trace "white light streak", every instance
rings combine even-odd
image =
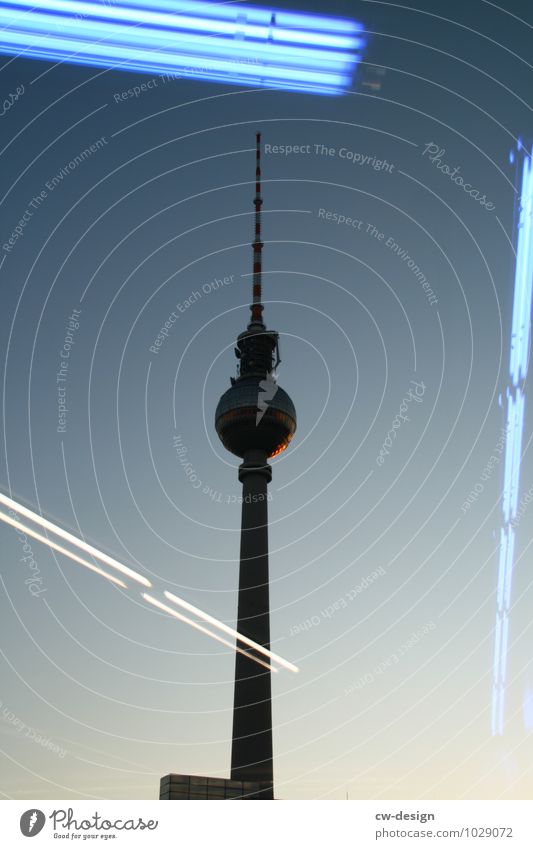
[[[261,666],[276,673],[278,670],[267,663],[255,657],[248,652],[238,647],[234,647],[233,644],[196,622],[181,614],[174,609],[145,593],[142,593],[142,597],[148,602],[162,611],[165,612],[205,634],[222,643],[233,651],[233,649],[259,664]]]
[[[106,554],[100,551],[93,546],[80,539],[26,507],[1,493],[0,494],[0,504],[5,506],[24,516],[49,531],[105,563],[130,578],[147,587],[152,587],[151,582],[143,576]],[[47,538],[44,538],[47,544],[51,545]]]
[[[37,540],[91,570],[117,585],[123,588],[128,588],[124,582],[85,560],[51,540],[0,511],[0,520],[12,526],[23,533]]]
[[[172,593],[165,590],[165,597],[176,604],[203,619],[241,642],[258,651],[280,665],[293,672],[299,672],[298,667],[254,641],[250,639],[224,623]]]

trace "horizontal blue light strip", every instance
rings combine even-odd
[[[178,73],[185,68],[190,69],[190,75],[194,76],[193,63],[199,66],[199,76],[206,78],[225,79],[225,73],[232,60],[213,60],[209,58],[175,55],[165,52],[79,41],[74,39],[65,39],[41,35],[9,32],[9,42],[6,42],[6,33],[0,30],[0,51],[12,45],[27,53],[51,60],[63,59],[69,61],[77,55],[78,63],[91,64],[96,60],[100,64],[115,65],[120,64],[123,69],[143,71],[152,71],[156,73]],[[234,81],[242,82],[241,74],[252,82],[259,84],[268,84],[280,81],[288,83],[292,81],[300,87],[307,87],[313,90],[314,85],[326,88],[344,88],[348,81],[347,75],[309,70],[305,68],[278,67],[269,65],[256,68],[243,62],[239,67],[239,76],[232,67]]]
[[[283,17],[276,15],[272,23],[272,14],[266,10],[250,19],[249,7],[227,7],[231,14],[225,17],[203,15],[196,10],[186,14],[174,9],[166,11],[153,10],[145,7],[133,8],[128,4],[105,5],[81,0],[43,0],[39,2],[24,0],[7,0],[2,5],[12,9],[13,15],[20,19],[41,12],[60,13],[64,19],[69,18],[82,27],[87,20],[111,21],[146,27],[156,27],[197,33],[201,32],[233,38],[237,37],[267,41],[271,39],[290,42],[304,40],[309,36],[309,42],[318,46],[345,49],[355,49],[362,41],[354,38],[356,32],[346,28],[339,33],[326,31],[318,25],[313,27],[306,24],[307,16],[295,16],[295,22],[288,28],[282,24]]]
[[[171,14],[170,4],[153,2],[142,6],[139,0],[106,4],[76,0],[11,0],[0,3],[0,51],[55,61],[66,61],[78,64],[119,67],[123,70],[171,74],[215,81],[283,88],[325,94],[338,94],[349,86],[365,42],[354,34],[360,30],[360,26],[352,22],[296,14],[279,17],[277,13],[251,7],[221,7],[210,4],[175,3]],[[282,19],[292,27],[297,23],[317,26],[327,20],[333,33],[280,28],[277,22]],[[213,14],[223,9],[218,19],[201,17],[200,10]],[[351,50],[333,49],[341,44],[350,46]],[[188,14],[176,13],[180,8]],[[256,25],[258,18],[265,23]]]
[[[114,0],[110,3],[99,0],[54,0],[16,0],[7,0],[6,5],[29,9],[48,9],[55,8],[60,11],[80,13],[80,6],[89,7],[95,10],[132,9],[165,13],[169,15],[235,22],[248,21],[265,26],[271,24],[273,16],[277,28],[300,29],[329,33],[349,34],[362,33],[363,29],[361,24],[352,20],[321,15],[312,15],[305,13],[295,13],[256,6],[233,5],[225,2],[217,3],[175,0]]]
[[[108,56],[87,56],[69,52],[54,51],[52,55],[48,49],[29,48],[24,51],[23,55],[30,58],[41,59],[48,61],[64,61],[70,64],[108,68],[112,67],[117,70],[144,73],[148,72],[160,75],[173,75],[216,82],[232,83],[238,85],[257,86],[324,95],[338,95],[348,83],[343,81],[338,87],[331,84],[309,83],[261,77],[244,77],[235,73],[225,72],[216,73],[211,70],[192,72],[176,67],[170,67],[156,62],[151,63],[117,59],[113,62]],[[0,39],[0,53],[4,50]]]
[[[197,36],[177,31],[129,27],[118,24],[82,21],[58,16],[35,13],[28,17],[23,29],[18,24],[20,19],[13,19],[11,11],[0,6],[0,27],[11,27],[7,32],[27,33],[29,45],[33,34],[66,38],[74,38],[82,44],[93,43],[139,47],[170,51],[195,57],[213,56],[226,59],[228,55],[228,42],[223,39]],[[303,67],[336,71],[349,70],[354,58],[347,53],[286,46],[253,44],[249,42],[237,42],[231,45],[231,59],[263,61],[273,65]],[[4,41],[9,40],[6,34]]]

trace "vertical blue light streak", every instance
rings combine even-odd
[[[516,163],[521,192],[517,202],[517,210],[515,240],[516,244],[516,258],[508,385],[505,393],[506,417],[506,443],[502,501],[502,523],[498,566],[496,622],[495,627],[491,721],[493,735],[503,735],[505,719],[505,697],[508,655],[508,648],[516,531],[525,409],[525,388],[531,339],[531,313],[533,282],[533,168],[531,162],[531,154],[519,140],[516,151],[512,151],[509,158],[511,163]]]

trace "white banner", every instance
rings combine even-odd
[[[528,801],[281,801],[277,804],[258,801],[237,804],[202,801],[177,802],[145,801],[10,801],[0,802],[0,831],[3,845],[9,849],[21,846],[47,847],[68,844],[126,847],[184,847],[227,849],[239,847],[258,849],[284,849],[295,846],[311,849],[393,846],[420,849],[427,847],[507,847],[511,849],[533,849],[532,804]],[[35,836],[36,844],[27,844]]]

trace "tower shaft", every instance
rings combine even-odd
[[[239,363],[238,376],[230,379],[231,387],[222,394],[215,411],[215,425],[219,438],[228,451],[242,459],[239,469],[239,480],[242,485],[242,515],[238,603],[237,644],[240,635],[270,651],[269,563],[267,489],[273,473],[267,459],[277,456],[287,448],[296,429],[296,411],[290,397],[277,383],[275,371],[280,362],[278,332],[266,329],[262,315],[261,165],[260,158],[261,133],[256,134],[255,235],[253,245],[253,286],[250,321],[245,331],[239,334],[235,351]],[[265,666],[265,656],[244,642],[236,653],[231,767],[231,780],[171,773],[161,778],[160,799],[195,798],[239,798],[274,799],[271,687],[271,666]]]
[[[239,468],[239,480],[242,484],[242,521],[239,578],[238,615],[237,632],[265,648],[270,649],[268,528],[267,489],[272,473],[267,461],[287,448],[296,429],[296,412],[292,400],[277,383],[275,371],[280,362],[277,332],[266,329],[262,316],[261,172],[260,159],[261,133],[256,134],[255,238],[253,244],[253,291],[250,321],[245,331],[239,334],[235,351],[239,364],[238,377],[230,379],[231,386],[220,398],[215,415],[215,426],[220,439],[228,451],[244,460]],[[271,687],[271,669],[258,666],[254,658],[265,660],[247,646],[247,655],[236,652],[231,775],[233,780],[249,786],[253,798],[270,799],[274,798]],[[249,782],[255,782],[253,791]]]
[[[270,648],[267,486],[271,478],[271,468],[267,463],[267,451],[251,450],[246,452],[239,470],[239,479],[243,484],[242,520],[239,581],[238,619],[237,630],[266,648]],[[243,781],[261,781],[263,789],[255,798],[273,799],[273,764],[271,686],[271,672],[261,668],[249,658],[237,652],[236,657],[231,779]],[[251,654],[261,657],[256,651],[248,649]]]

